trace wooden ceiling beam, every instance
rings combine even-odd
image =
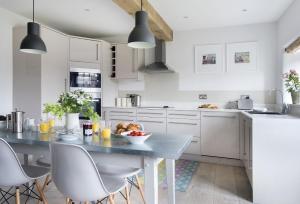
[[[143,0],[143,10],[147,12],[148,14],[149,25],[151,30],[156,37],[156,38],[167,41],[172,41],[173,39],[173,32],[171,28],[170,27],[159,14],[154,8],[148,1],[149,0]],[[111,0],[115,3],[129,14],[133,16],[136,12],[140,10],[141,6],[141,1],[139,0]]]

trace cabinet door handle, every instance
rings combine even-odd
[[[191,143],[198,143],[198,141],[196,141],[192,140]]]
[[[181,114],[171,113],[167,115],[181,116],[191,116],[195,117],[199,115],[191,114]]]
[[[216,115],[203,115],[203,117],[207,117],[216,118],[220,117],[223,118],[227,118],[234,119],[237,117],[235,116],[230,116]]]
[[[110,113],[124,113],[133,114],[135,112],[125,111],[110,111]]]
[[[157,123],[162,124],[165,122],[161,121],[152,121],[148,120],[150,121],[146,120],[139,120],[136,122],[143,122],[148,123],[146,122],[150,123],[149,122],[153,123]]]
[[[244,126],[244,155],[246,155],[246,148],[245,150],[246,146],[246,120],[243,120],[244,124],[243,128]]]
[[[124,119],[111,119],[111,118],[108,120],[113,121],[124,121]],[[126,120],[125,118],[125,122],[126,121],[134,122],[134,120]]]
[[[159,115],[163,115],[163,113],[158,113],[144,112],[138,112],[138,114],[146,114]]]
[[[167,122],[170,124],[176,124],[189,125],[196,126],[199,124],[195,123],[191,123],[179,122]]]

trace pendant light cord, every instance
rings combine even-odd
[[[143,11],[143,0],[141,0],[141,11]]]
[[[33,0],[33,23],[35,20],[35,1]]]

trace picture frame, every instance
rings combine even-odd
[[[256,71],[258,70],[257,63],[257,42],[243,42],[241,43],[231,43],[227,44],[226,49],[226,59],[227,63],[226,70],[228,72],[247,72]]]
[[[224,73],[225,58],[224,56],[225,48],[224,44],[207,44],[205,45],[195,45],[195,73],[198,74],[200,73],[209,74]]]

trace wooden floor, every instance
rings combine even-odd
[[[186,192],[176,192],[176,200],[177,204],[250,204],[252,196],[251,195],[251,187],[249,183],[246,175],[243,168],[204,163],[201,163],[193,177],[191,184]],[[49,204],[57,204],[64,203],[65,200],[63,196],[58,192],[53,184],[51,184],[46,192],[46,196],[48,200]],[[167,204],[167,190],[160,188],[159,191],[159,204]],[[138,204],[143,203],[137,190],[133,190],[131,194],[131,198],[132,204]],[[116,204],[121,203],[125,203],[125,199],[124,201],[119,194],[116,198]],[[30,204],[37,204],[33,200]]]

